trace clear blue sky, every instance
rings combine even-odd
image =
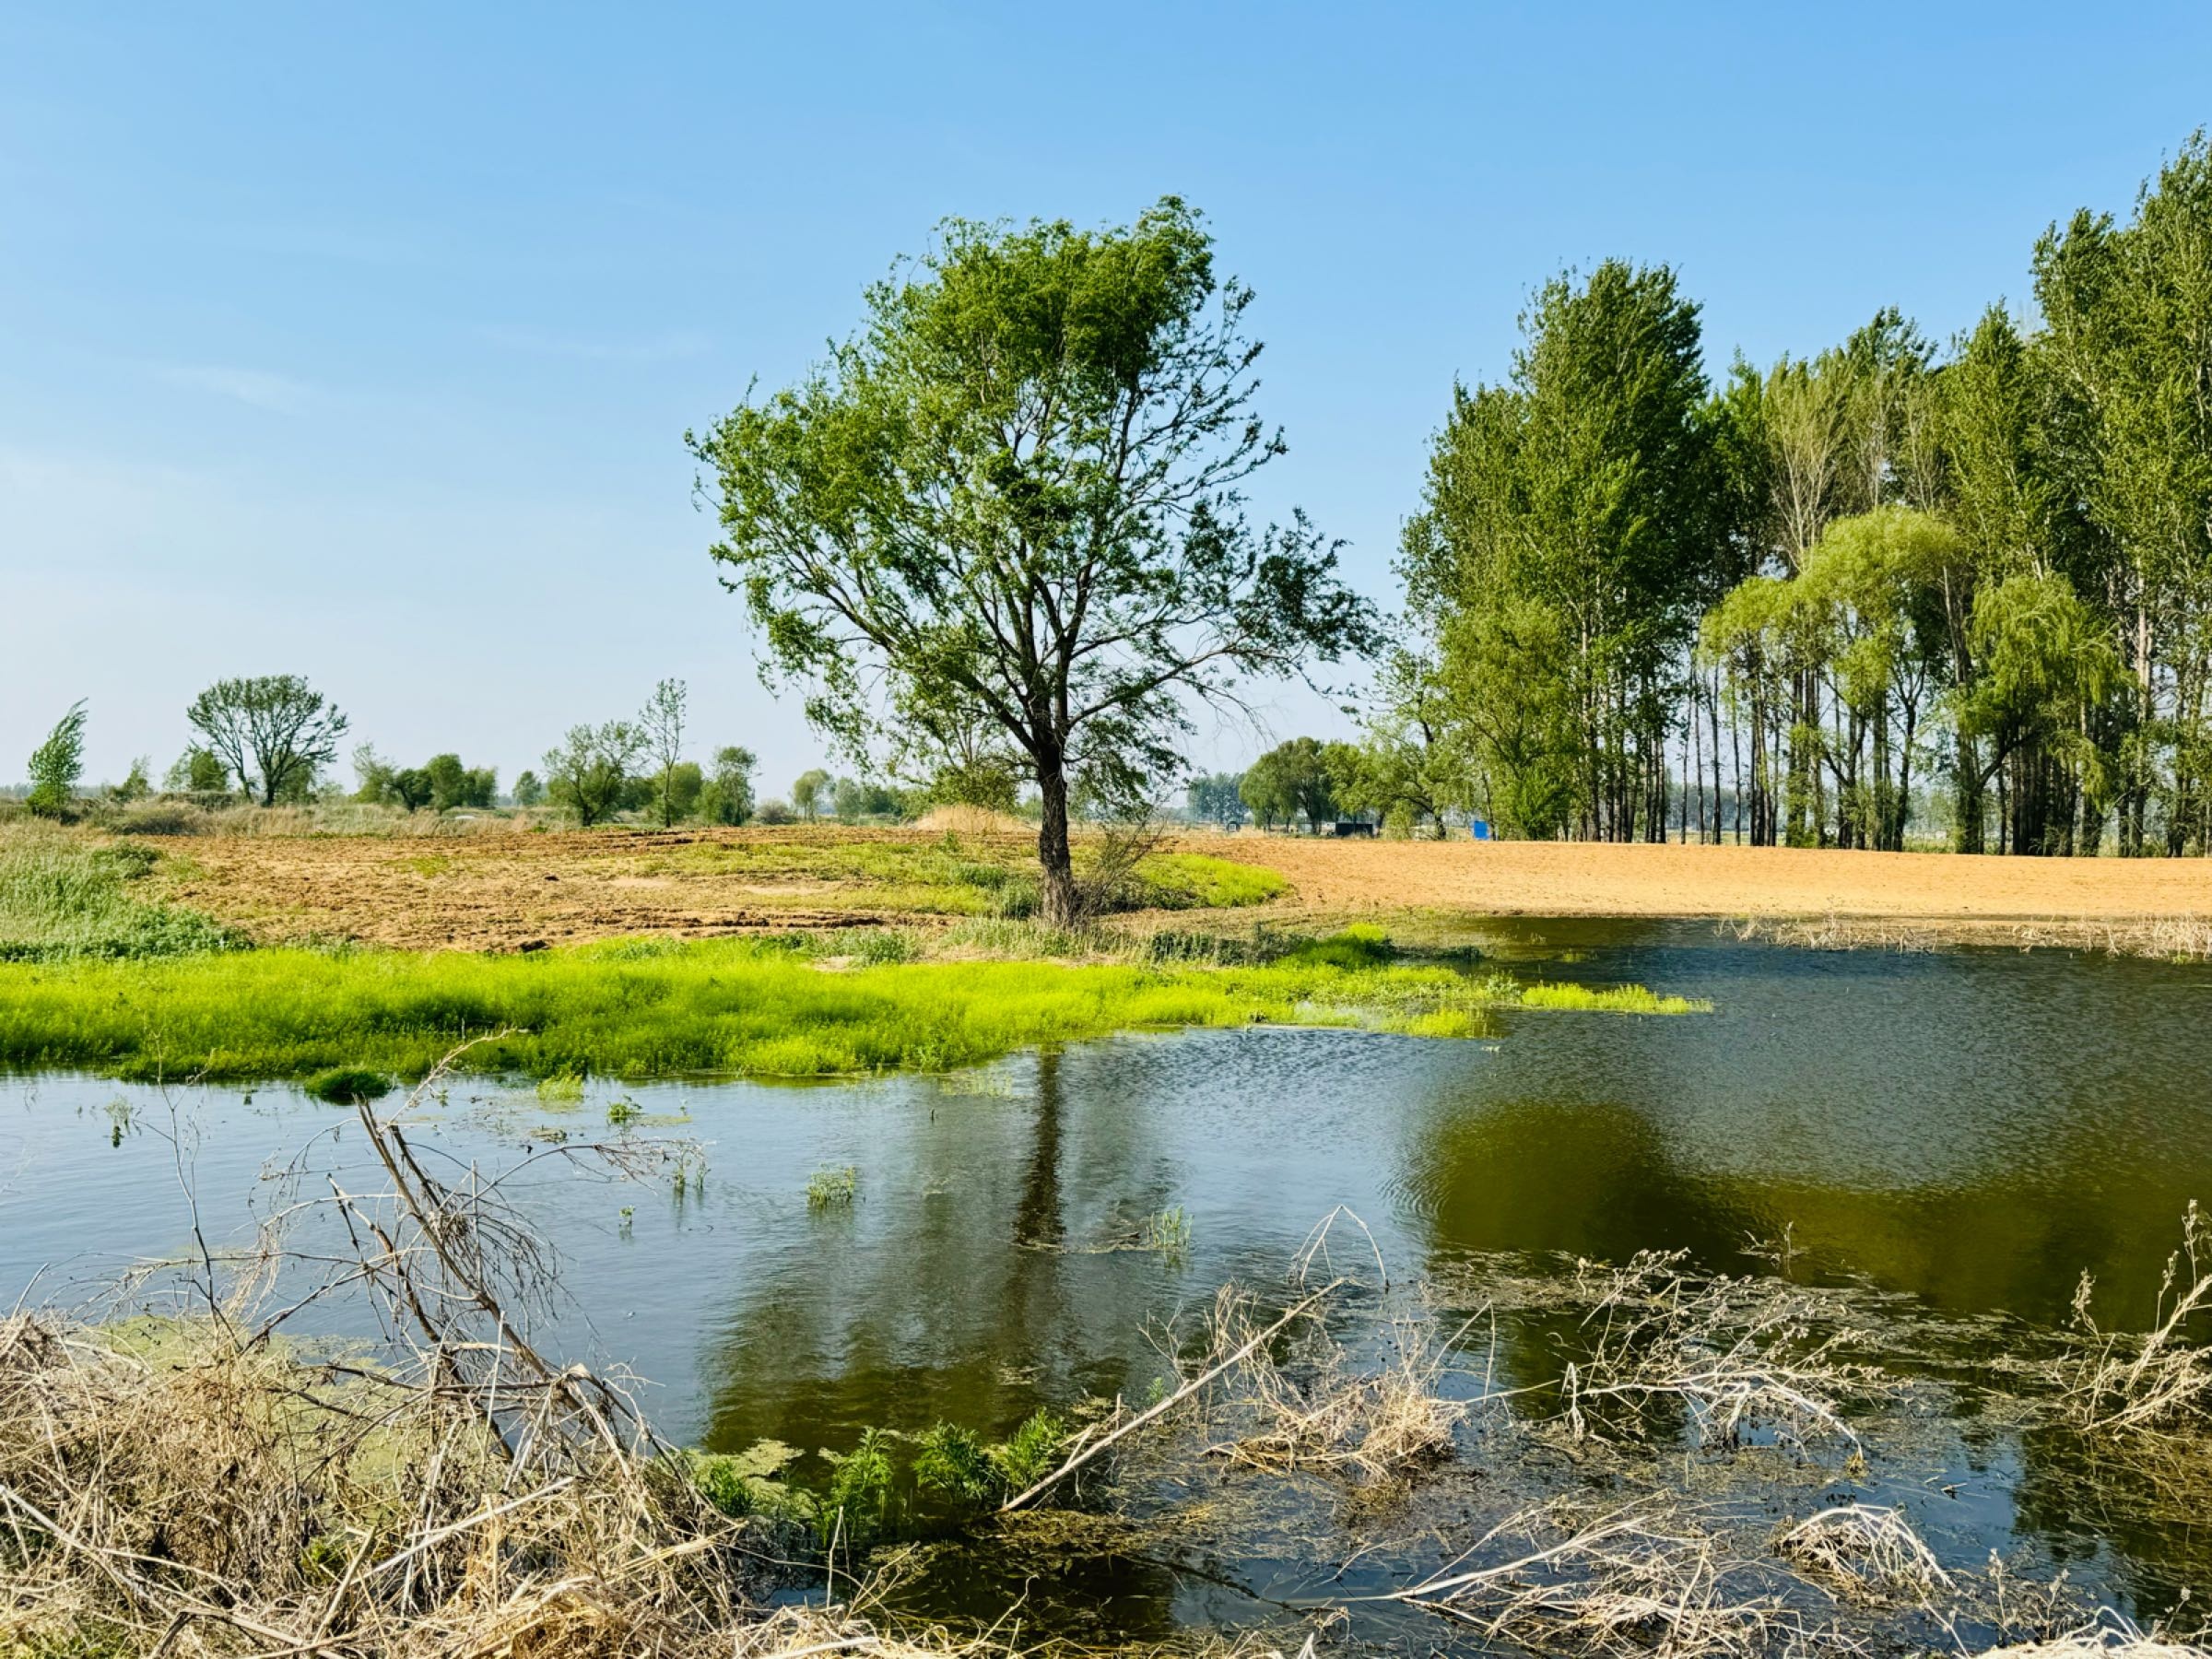
[[[2139,181],[2212,113],[2212,6],[0,6],[0,779],[75,697],[90,697],[93,775],[179,752],[189,695],[218,675],[309,671],[385,754],[413,761],[448,747],[512,778],[571,723],[631,712],[662,675],[691,682],[700,744],[751,744],[772,792],[818,755],[796,712],[759,689],[737,605],[715,586],[680,433],[732,406],[751,377],[781,384],[856,319],[859,289],[950,214],[1123,222],[1166,192],[1209,214],[1224,265],[1257,288],[1269,413],[1292,442],[1267,491],[1350,540],[1355,580],[1388,603],[1391,554],[1453,379],[1500,375],[1528,288],[1559,267],[1614,254],[1674,264],[1704,308],[1711,360],[1818,349],[1890,302],[1945,337],[1997,297],[2023,301],[2033,236],[2080,204],[2124,212]],[[1274,700],[1277,735],[1342,722],[1298,688]],[[1239,762],[1254,738],[1208,728],[1201,758]]]

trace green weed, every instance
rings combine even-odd
[[[810,1211],[820,1211],[834,1207],[849,1207],[856,1198],[858,1177],[856,1167],[848,1165],[841,1168],[818,1170],[810,1176],[806,1190],[806,1200]]]
[[[1641,985],[1594,987],[1575,983],[1542,982],[1523,988],[1520,1005],[1527,1008],[1674,1016],[1712,1012],[1712,1005],[1708,1000],[1658,994]]]
[[[841,1455],[830,1454],[835,1466],[823,1500],[818,1527],[825,1543],[834,1538],[857,1550],[879,1535],[887,1519],[894,1470],[880,1430],[870,1428],[852,1452]]]

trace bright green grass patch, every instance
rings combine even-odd
[[[1159,908],[1227,908],[1265,902],[1284,893],[1288,885],[1278,872],[1226,859],[1194,853],[1158,853],[1145,860],[1136,869],[1136,880],[1147,902]]]
[[[547,1093],[579,1092],[585,1074],[643,1077],[693,1072],[798,1077],[911,1069],[935,1072],[971,1066],[1029,1046],[1100,1037],[1118,1030],[1268,1023],[1347,1025],[1427,1035],[1485,1035],[1488,1010],[1518,1006],[1579,1006],[1642,1013],[1689,1012],[1694,1005],[1630,988],[1600,993],[1470,977],[1437,965],[1341,965],[1327,953],[1252,966],[1194,967],[1122,962],[980,961],[887,962],[830,972],[792,942],[627,940],[519,956],[261,950],[159,960],[0,965],[0,1065],[83,1067],[125,1077],[296,1077],[343,1065],[418,1077],[461,1042],[477,1039],[464,1065],[548,1079]]]
[[[198,913],[148,900],[140,886],[160,855],[130,841],[103,845],[41,824],[0,834],[0,962],[58,961],[80,959],[144,959],[222,950],[235,942],[224,929]]]
[[[1521,992],[1520,1005],[1528,1008],[1675,1016],[1712,1012],[1712,1005],[1707,1000],[1658,994],[1641,985],[1594,987],[1574,983],[1543,982],[1527,986]]]

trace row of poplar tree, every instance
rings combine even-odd
[[[2201,133],[2147,184],[2125,221],[2083,211],[2038,240],[2027,317],[1997,305],[1946,347],[1888,310],[1833,349],[1762,368],[1739,360],[1718,386],[1705,373],[1699,312],[1669,270],[1610,262],[1535,294],[1507,379],[1457,391],[1399,560],[1415,638],[1384,675],[1384,712],[1370,747],[1417,815],[1458,807],[1517,834],[1640,841],[1680,833],[1772,843],[1899,849],[1947,817],[1958,847],[2025,853],[2205,853],[2212,844],[2212,156]]]

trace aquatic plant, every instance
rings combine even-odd
[[[980,1506],[994,1500],[1006,1482],[1000,1469],[973,1430],[941,1421],[917,1437],[917,1451],[912,1467],[919,1487],[967,1504]]]
[[[643,1108],[634,1101],[626,1098],[618,1098],[608,1104],[606,1111],[606,1120],[610,1126],[624,1127],[645,1115]]]
[[[859,1442],[849,1453],[825,1453],[833,1464],[833,1473],[822,1498],[817,1525],[826,1547],[864,1548],[882,1532],[888,1517],[894,1471],[881,1430],[872,1427],[865,1431]]]
[[[851,1206],[857,1194],[858,1174],[856,1167],[849,1165],[838,1168],[818,1170],[809,1178],[806,1189],[806,1200],[810,1211],[819,1211],[835,1206]]]
[[[1596,987],[1572,982],[1542,982],[1524,987],[1519,997],[1521,1006],[1535,1009],[1582,1011],[1667,1016],[1712,1013],[1712,1006],[1708,1000],[1658,994],[1641,985]]]
[[[349,1104],[378,1100],[391,1091],[392,1082],[383,1074],[357,1067],[334,1067],[316,1074],[304,1084],[305,1092],[317,1100],[338,1104]]]
[[[1069,1432],[1065,1420],[1049,1407],[1041,1406],[1021,1423],[1005,1444],[992,1448],[989,1456],[1006,1486],[1017,1491],[1027,1489],[1047,1475],[1057,1465]]]
[[[543,1077],[537,1082],[535,1092],[541,1101],[556,1104],[571,1104],[582,1100],[584,1091],[584,1078],[576,1071],[564,1069]]]
[[[1180,1262],[1187,1257],[1192,1239],[1192,1229],[1187,1214],[1181,1206],[1166,1208],[1146,1218],[1140,1230],[1138,1245],[1141,1249],[1157,1252],[1172,1262]]]

